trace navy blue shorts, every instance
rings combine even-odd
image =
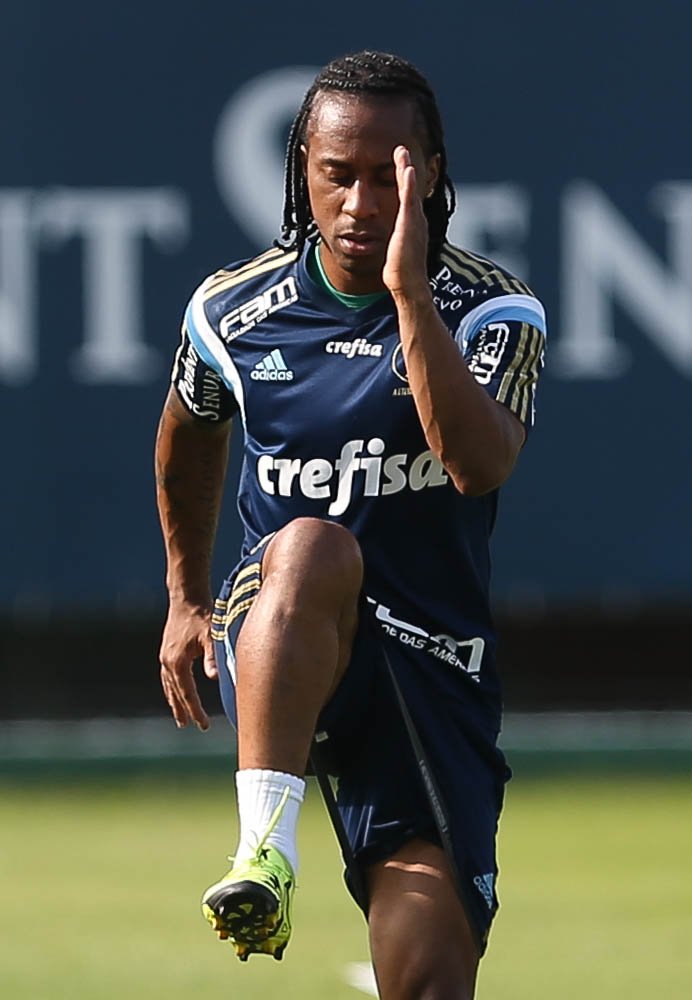
[[[414,837],[442,843],[383,654],[385,649],[444,801],[450,836],[466,911],[484,951],[493,917],[498,909],[495,841],[506,781],[510,774],[503,757],[483,727],[475,724],[477,694],[473,680],[454,670],[444,670],[412,649],[403,649],[374,622],[372,603],[363,595],[359,623],[348,668],[335,694],[320,715],[316,732],[323,758],[338,781],[337,802],[356,861],[363,867],[385,859]],[[269,537],[239,563],[222,588],[215,605],[212,631],[219,670],[221,697],[228,718],[236,728],[234,648],[244,619],[261,587],[261,561]]]

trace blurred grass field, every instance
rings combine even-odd
[[[100,782],[1,784],[0,803],[2,906],[0,910],[0,996],[7,1000],[190,1000],[194,997],[273,998],[351,1000],[364,995],[346,982],[345,967],[368,958],[365,924],[343,887],[338,852],[316,788],[311,786],[300,828],[301,870],[296,900],[294,936],[282,964],[258,957],[241,966],[229,947],[216,941],[198,911],[200,891],[221,874],[236,837],[230,778],[204,779],[185,777],[109,778]],[[481,971],[477,1000],[620,1000],[688,1000],[692,990],[692,783],[688,776],[555,776],[533,779],[519,776],[509,787],[500,840],[502,906]]]

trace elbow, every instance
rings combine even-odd
[[[450,474],[454,485],[458,492],[467,497],[480,497],[492,492],[500,486],[504,480],[498,477],[490,477],[458,475],[454,476]]]
[[[514,461],[501,462],[481,462],[474,466],[466,464],[462,465],[450,461],[441,461],[454,486],[458,492],[467,497],[481,497],[498,489],[507,479],[511,473],[514,465]]]
[[[524,439],[524,428],[512,417],[513,422],[505,421],[494,434],[465,434],[461,432],[444,436],[437,434],[431,445],[431,449],[442,465],[458,492],[467,497],[479,497],[495,491],[506,481],[512,472]]]

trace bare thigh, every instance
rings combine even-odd
[[[370,908],[368,917],[371,949],[381,1000],[473,1000],[479,955],[472,931],[454,886],[452,875],[444,852],[440,846],[415,838],[389,858],[368,869]]]
[[[238,728],[238,758],[240,768],[262,768],[302,775],[305,768],[317,718],[347,669],[358,620],[358,603],[363,571],[361,553],[356,539],[342,526],[312,518],[299,518],[286,525],[269,541],[262,562],[262,585],[246,616],[236,642],[236,700]]]

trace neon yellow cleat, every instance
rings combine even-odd
[[[287,798],[285,795],[253,857],[234,865],[225,876],[206,891],[202,899],[202,912],[221,940],[230,939],[240,960],[245,962],[251,954],[268,954],[281,961],[291,933],[290,911],[295,882],[292,867],[284,855],[272,846],[263,845],[274,827]]]

